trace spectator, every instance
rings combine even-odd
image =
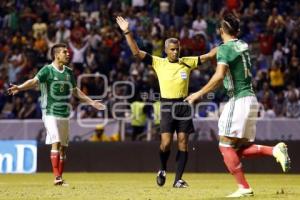
[[[199,14],[196,19],[197,20],[194,20],[192,24],[192,29],[193,27],[194,32],[198,33],[203,34],[205,35],[207,30],[207,23],[205,19],[204,19],[202,15]]]
[[[155,34],[154,36],[153,34],[152,41],[152,45],[153,47],[152,54],[156,56],[162,56],[163,49],[164,43],[164,42],[161,37],[157,34]]]
[[[286,113],[286,102],[285,98],[284,93],[285,92],[281,91],[276,95],[275,99],[273,109],[276,116],[277,117],[284,117]]]
[[[283,18],[279,13],[278,15],[278,11],[277,8],[273,8],[272,11],[272,13],[269,17],[267,23],[267,27],[270,29],[276,29],[280,27],[285,24],[285,22]]]
[[[45,54],[46,53],[48,49],[48,45],[47,41],[43,36],[42,38],[42,34],[40,33],[41,32],[37,33],[33,48],[35,50],[39,53],[41,54]]]
[[[66,14],[62,12],[59,14],[59,18],[56,22],[56,24],[55,22],[57,28],[59,28],[63,26],[68,29],[72,28],[71,27],[71,20],[67,18],[66,19]]]
[[[264,82],[263,85],[262,91],[261,89],[257,94],[258,101],[260,102],[264,99],[262,98],[268,97],[268,102],[270,102],[270,104],[274,104],[273,103],[275,97],[274,93],[270,88],[268,82]]]
[[[264,69],[268,69],[271,65],[272,55],[273,49],[274,37],[272,31],[272,29],[268,29],[267,32],[263,32],[258,38],[260,46],[260,54],[258,59],[261,63],[265,63],[262,68]]]
[[[142,101],[134,101],[131,105],[131,125],[133,130],[132,131],[132,138],[131,136],[132,141],[135,141],[139,135],[140,136],[143,133],[145,128],[146,122],[147,116],[146,118],[145,107],[145,103]]]
[[[270,82],[271,87],[269,90],[278,94],[287,93],[286,85],[295,84],[299,89],[300,85],[299,47],[300,45],[298,25],[299,5],[297,1],[286,2],[281,0],[275,2],[269,1],[250,1],[230,0],[226,1],[180,0],[144,1],[146,0],[127,1],[107,0],[100,3],[96,1],[85,1],[80,3],[73,1],[58,1],[46,0],[36,4],[32,2],[22,1],[15,3],[0,4],[1,10],[6,11],[0,15],[0,62],[1,74],[0,87],[5,88],[9,82],[19,82],[28,78],[47,61],[51,60],[49,49],[57,42],[69,42],[71,37],[73,46],[77,48],[70,57],[75,59],[70,66],[75,68],[77,77],[81,73],[91,74],[98,72],[107,77],[109,86],[113,84],[118,80],[133,80],[137,93],[141,91],[150,93],[155,90],[154,82],[155,77],[144,63],[138,63],[140,67],[128,69],[137,64],[131,55],[129,49],[119,32],[115,27],[111,16],[118,14],[126,16],[130,23],[130,28],[142,50],[161,56],[163,49],[161,44],[164,39],[170,37],[180,38],[182,49],[182,56],[207,51],[220,43],[216,31],[217,22],[224,12],[231,10],[241,17],[240,36],[249,43],[249,47],[253,53],[252,61],[253,65],[252,71],[255,76],[254,87],[259,94],[265,81]],[[191,74],[193,81],[190,85],[192,90],[195,85],[204,84],[212,74],[213,70],[210,66],[215,64],[209,64],[204,68]],[[103,115],[98,113],[92,113],[87,109],[83,107],[84,117]],[[75,53],[83,47],[85,42],[89,42],[89,47],[78,57]],[[90,93],[94,93],[97,88],[87,84],[85,90]],[[262,92],[260,99],[269,102],[270,96]],[[278,72],[272,65],[273,60],[280,63]],[[127,94],[131,92],[128,88],[120,90],[120,94]],[[223,101],[225,97],[221,96],[215,102]],[[274,80],[280,82],[279,87],[274,85]],[[113,102],[125,101],[116,97]],[[273,110],[276,104],[273,96]],[[4,106],[9,109],[2,109],[10,111],[9,106]],[[200,23],[198,17],[202,15]],[[95,83],[96,79],[89,82]],[[13,115],[1,115],[9,117]],[[22,102],[24,97],[20,97]]]
[[[296,87],[300,87],[300,78],[299,80],[300,74],[300,69],[299,58],[295,57],[292,57],[290,63],[290,64],[285,72],[285,73],[287,84],[292,84],[294,83]]]
[[[291,91],[288,91],[287,95],[286,112],[286,116],[289,118],[299,118],[300,116],[300,102],[298,97],[297,96],[296,92],[293,90],[289,90]]]
[[[68,42],[70,48],[73,53],[73,54],[72,58],[71,63],[73,63],[75,70],[77,70],[78,71],[74,73],[83,73],[84,69],[83,62],[84,64],[84,54],[86,50],[89,46],[89,44],[87,41],[85,44],[81,43],[75,43],[71,41]]]
[[[187,2],[187,0],[173,0],[173,10],[172,10],[174,17],[174,22],[175,28],[176,30],[180,30],[180,29],[183,25],[183,17],[187,11],[188,13],[189,11],[189,6]]]
[[[21,16],[22,23],[20,23],[20,27],[22,32],[25,33],[27,33],[31,31],[32,30],[32,26],[34,22],[37,18],[37,15],[36,14],[32,12],[32,10],[29,6],[25,6],[25,8],[24,8],[22,13]]]
[[[71,42],[76,43],[81,43],[83,38],[86,36],[87,32],[85,28],[81,25],[79,20],[77,20],[74,22],[74,26],[72,30],[71,31],[71,38],[70,36]]]
[[[171,24],[170,6],[170,0],[162,0],[161,2],[160,0],[159,7],[159,17],[161,24],[165,27],[169,27]]]
[[[66,26],[62,23],[60,23],[59,26],[59,28],[56,33],[56,43],[65,43],[69,40],[71,33],[69,29],[65,27]]]
[[[273,89],[276,94],[284,88],[284,75],[281,69],[281,67],[280,63],[275,61],[272,66],[269,72],[270,81],[270,85],[272,89]]]
[[[36,107],[37,109],[36,103],[35,103],[33,98],[29,93],[25,93],[24,95],[25,99],[24,105],[23,103],[21,110],[18,113],[18,118],[23,119],[32,119],[37,117],[35,117],[36,111]]]
[[[107,136],[104,132],[105,129],[103,125],[96,125],[95,131],[94,132],[91,136],[89,140],[89,141],[94,142],[106,142],[119,141],[119,138],[118,133],[114,134],[111,136]]]
[[[165,29],[164,25],[163,24],[159,18],[154,18],[153,23],[151,30],[151,36],[158,35],[159,37],[163,37]]]
[[[276,49],[273,54],[273,62],[277,62],[278,63],[283,64],[283,60],[284,54],[282,45],[279,41],[276,45]]]
[[[98,47],[99,47],[102,40],[102,39],[98,33],[97,29],[92,29],[88,38],[88,41],[90,46],[92,50],[92,51],[96,51]]]
[[[40,17],[38,17],[37,20],[38,21],[34,23],[32,27],[33,33],[33,37],[36,38],[38,37],[38,34],[40,34],[40,36],[44,38],[46,36],[47,30],[47,24],[44,22],[42,22],[42,18]]]

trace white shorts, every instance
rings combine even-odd
[[[236,99],[232,98],[227,102],[221,115],[218,123],[219,133],[220,136],[224,136],[238,138],[246,138],[251,142],[255,140],[256,130],[256,124],[258,113],[258,104],[257,100],[255,96],[247,96]]]
[[[68,146],[69,138],[69,119],[67,118],[60,118],[58,117],[45,115],[42,119],[43,119],[44,125],[46,129],[47,134],[46,137],[46,144],[51,144],[55,143],[60,142],[62,146]]]

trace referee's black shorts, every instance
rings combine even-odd
[[[183,133],[189,134],[194,132],[194,128],[192,118],[193,118],[192,107],[188,102],[183,102],[184,98],[174,99],[167,99],[161,98],[161,108],[160,129],[160,133],[169,133],[173,134],[176,130],[176,133],[185,132]]]

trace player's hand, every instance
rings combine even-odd
[[[13,95],[17,94],[20,90],[18,86],[13,84],[10,84],[10,89],[9,87],[7,91],[9,95]]]
[[[194,93],[185,98],[184,101],[188,102],[189,104],[193,104],[196,100],[200,98],[200,94],[197,92],[195,93]]]
[[[101,100],[94,100],[92,104],[92,106],[98,110],[105,110],[105,105],[101,103],[100,104]]]
[[[116,21],[122,31],[125,32],[129,31],[129,22],[127,20],[120,16],[117,16],[116,19]]]

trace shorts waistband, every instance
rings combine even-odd
[[[163,102],[184,102],[182,101],[186,98],[161,98],[159,99]]]

